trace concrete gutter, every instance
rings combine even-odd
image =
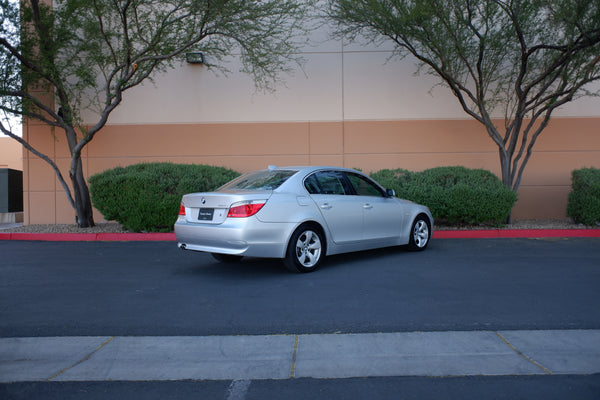
[[[433,239],[464,239],[487,238],[541,238],[564,237],[600,237],[600,229],[496,229],[474,230],[444,230],[434,231]],[[43,241],[176,241],[175,234],[171,232],[169,233],[13,233],[9,232],[3,233],[0,230],[0,240]]]

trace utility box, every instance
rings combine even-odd
[[[23,175],[22,171],[5,168],[1,168],[0,171],[0,213],[8,213],[23,212]]]

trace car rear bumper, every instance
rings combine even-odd
[[[263,223],[253,217],[245,218],[228,218],[224,223],[216,225],[191,222],[186,221],[184,217],[180,217],[175,224],[174,228],[179,248],[204,252],[235,255],[256,257],[283,258],[286,252],[288,239],[295,225],[288,223]]]

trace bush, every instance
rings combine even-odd
[[[485,224],[500,225],[505,222],[517,199],[516,194],[502,183],[498,177],[489,171],[481,169],[470,169],[458,167],[441,167],[429,169],[422,172],[411,172],[403,169],[389,170],[381,170],[370,175],[387,188],[394,189],[398,197],[413,201],[429,207],[436,220],[452,224]]]
[[[214,190],[240,174],[226,168],[198,165],[163,163],[144,163],[124,167],[118,167],[93,175],[89,179],[91,197],[93,205],[100,211],[106,220],[115,220],[121,224],[127,229],[135,232],[144,231],[171,231],[176,218],[182,195],[193,192]]]
[[[592,168],[585,168],[572,171],[572,189],[568,196],[567,215],[576,222],[588,225],[594,225],[600,223],[600,169]]]

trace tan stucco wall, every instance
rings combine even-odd
[[[0,168],[8,168],[18,170],[23,170],[23,149],[22,145],[13,139],[8,137],[0,137]]]
[[[478,123],[470,120],[414,120],[410,121],[372,121],[182,124],[134,125],[109,125],[84,150],[84,166],[87,176],[117,166],[123,166],[146,161],[168,161],[178,163],[198,163],[229,167],[242,172],[265,167],[270,164],[281,165],[330,165],[360,168],[367,172],[388,168],[403,168],[416,171],[437,166],[460,165],[472,168],[484,168],[499,174],[498,154],[495,146]],[[513,213],[514,218],[566,218],[567,195],[570,189],[570,174],[573,169],[592,166],[600,167],[600,118],[564,118],[554,120],[538,140],[535,153],[526,170],[516,206]],[[73,223],[74,213],[50,167],[33,155],[27,153],[24,174],[26,223]],[[24,135],[42,150],[54,158],[67,178],[69,155],[62,137],[51,135],[48,127],[33,125],[24,128]],[[96,221],[102,221],[102,215],[96,214]]]

